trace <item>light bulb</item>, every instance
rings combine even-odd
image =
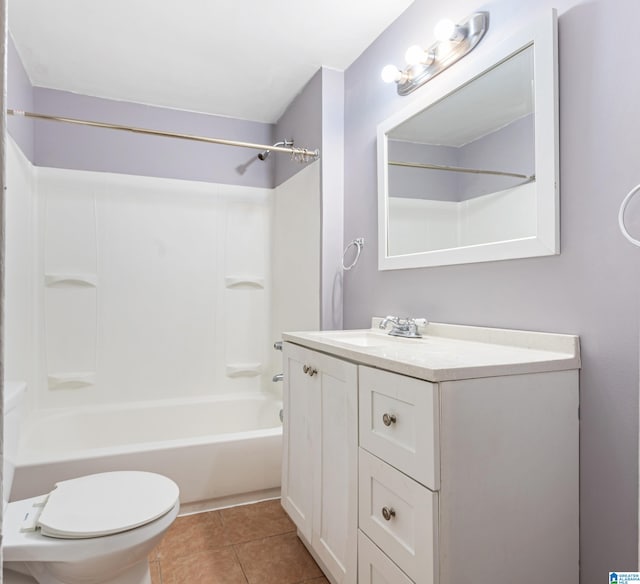
[[[387,65],[382,69],[381,76],[382,80],[386,83],[399,82],[402,76],[401,70],[400,72],[395,65]]]
[[[405,58],[408,65],[413,66],[421,64],[428,66],[432,64],[435,60],[435,54],[433,50],[426,51],[424,48],[419,45],[413,45],[406,50]]]
[[[415,65],[421,62],[424,56],[425,50],[419,45],[411,45],[407,50],[405,54],[405,60],[408,65]]]
[[[444,19],[437,23],[434,29],[434,34],[437,40],[441,42],[445,42],[449,41],[460,42],[466,37],[466,33],[465,29],[457,25],[452,21],[448,19]]]

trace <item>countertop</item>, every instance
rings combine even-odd
[[[574,335],[432,323],[421,328],[422,339],[410,339],[391,336],[377,327],[378,319],[374,319],[374,327],[370,329],[339,331],[311,331],[283,333],[283,340],[344,359],[425,380],[436,382],[485,377],[580,369],[579,337]]]

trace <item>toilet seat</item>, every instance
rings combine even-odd
[[[48,496],[36,524],[40,529],[41,534],[48,537],[66,539],[80,539],[100,537],[123,532],[147,524],[164,515],[176,505],[179,497],[178,487],[171,479],[154,473],[135,471],[118,471],[96,474],[57,483],[55,488]]]

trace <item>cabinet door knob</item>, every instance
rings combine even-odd
[[[383,517],[386,521],[390,521],[396,514],[395,510],[393,508],[387,507],[386,506],[382,508],[382,513]]]
[[[386,427],[391,426],[391,424],[395,424],[397,420],[396,416],[397,415],[393,414],[384,413],[383,418],[383,422]]]
[[[303,372],[308,375],[312,377],[318,373],[317,369],[312,367],[312,366],[306,364],[304,365],[303,366]]]

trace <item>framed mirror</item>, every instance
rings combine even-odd
[[[491,261],[559,254],[557,43],[557,19],[555,10],[543,20],[511,36],[469,62],[461,62],[446,74],[433,80],[421,90],[422,96],[378,126],[378,182],[379,270],[397,269]]]

